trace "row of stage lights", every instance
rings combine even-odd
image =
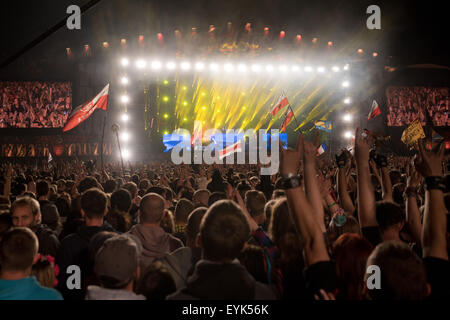
[[[250,65],[243,63],[234,64],[232,63],[223,63],[211,62],[207,63],[201,61],[194,63],[188,61],[184,61],[177,63],[173,61],[163,62],[159,60],[154,60],[149,62],[143,59],[139,59],[135,61],[135,66],[139,69],[143,70],[149,67],[153,71],[157,72],[163,70],[172,71],[179,70],[187,72],[187,71],[194,70],[198,72],[206,71],[231,73],[236,72],[240,73],[255,72],[253,73],[266,72],[271,73],[277,71],[284,73],[290,72],[295,73],[300,73],[304,72],[309,73],[326,73],[328,69],[333,73],[349,70],[349,65],[340,66],[334,65],[328,68],[321,66],[316,67],[308,65],[304,66],[300,66],[296,64],[280,64],[278,65],[254,63]],[[129,58],[123,58],[119,61],[123,68],[131,65]]]

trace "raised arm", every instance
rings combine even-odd
[[[408,171],[407,186],[404,195],[405,199],[406,211],[406,221],[408,225],[412,235],[415,241],[418,245],[421,245],[422,231],[422,225],[420,217],[420,213],[417,201],[418,194],[417,189],[421,181],[421,177],[419,173],[415,170],[414,166],[411,166]]]
[[[445,185],[442,179],[442,162],[444,154],[444,145],[441,144],[437,152],[429,152],[425,150],[420,140],[419,142],[419,152],[420,156],[416,164],[416,168],[425,179],[425,186],[426,190],[425,197],[425,204],[424,221],[422,239],[422,243],[423,257],[433,257],[448,260],[446,237],[447,220],[447,211],[445,206],[443,190],[445,189]]]
[[[357,182],[358,204],[358,213],[360,226],[362,227],[379,226],[376,220],[375,203],[375,197],[370,178],[369,159],[370,144],[368,139],[361,136],[359,127],[358,129],[357,127],[355,135],[355,156],[357,171]]]
[[[327,251],[324,237],[316,218],[316,214],[308,201],[302,188],[298,185],[293,184],[285,190],[289,207],[295,221],[296,221],[305,244],[305,253],[307,265],[311,265],[321,261],[330,261]],[[280,147],[280,157],[281,159],[280,170],[283,177],[296,176],[299,163],[303,149],[304,142],[301,134],[298,140],[296,150],[290,149],[285,150]],[[309,154],[303,158],[309,162],[314,161]]]
[[[383,155],[379,154],[378,155],[376,159],[376,163],[379,168],[381,168],[381,176],[382,196],[383,200],[393,202],[392,184],[391,181],[388,168],[387,157]]]
[[[340,206],[347,212],[351,214],[355,211],[354,205],[348,192],[348,185],[346,173],[348,169],[347,167],[350,163],[350,159],[347,159],[346,153],[343,151],[340,155],[336,155],[336,160],[338,167],[337,182],[339,201]]]

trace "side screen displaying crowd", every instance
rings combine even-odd
[[[446,126],[450,125],[450,118],[448,114],[450,111],[450,101],[449,88],[408,87],[388,87],[386,91],[388,112],[387,119],[388,126],[406,126],[418,118],[423,126],[427,123],[427,119],[430,118],[434,126]]]
[[[369,137],[364,137],[357,128],[353,153],[345,150],[332,157],[317,156],[318,141],[312,143],[300,135],[295,149],[280,149],[280,170],[273,176],[260,175],[260,165],[176,165],[169,163],[147,163],[129,164],[123,174],[119,165],[109,164],[102,169],[89,162],[55,162],[51,169],[3,164],[1,168],[0,229],[0,299],[135,300],[191,299],[268,300],[274,299],[321,300],[403,300],[447,299],[450,284],[449,241],[450,176],[447,171],[444,145],[436,145],[433,150],[424,149],[424,140],[418,143],[415,158],[391,157],[378,153]]]
[[[72,91],[70,82],[38,82],[0,82],[0,128],[48,128],[63,127],[72,109]]]

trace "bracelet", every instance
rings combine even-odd
[[[301,186],[301,180],[300,176],[294,176],[287,178],[283,178],[282,183],[282,187],[285,189],[292,189]]]
[[[444,179],[440,176],[430,176],[425,178],[425,182],[424,187],[425,185],[425,190],[440,190],[443,192],[447,191],[446,190],[446,186],[444,182]]]
[[[329,209],[330,208],[334,206],[338,204],[336,202],[332,202],[334,203],[328,204]]]

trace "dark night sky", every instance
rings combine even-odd
[[[449,36],[448,20],[444,1],[379,1],[375,0],[367,1],[338,0],[334,1],[314,0],[309,1],[293,0],[237,0],[167,0],[163,1],[127,0],[102,0],[99,4],[82,17],[82,31],[60,30],[68,44],[75,45],[91,41],[101,41],[112,33],[134,37],[144,31],[155,32],[172,32],[177,28],[188,30],[192,25],[204,30],[211,24],[224,28],[228,20],[243,28],[244,22],[252,22],[255,29],[261,29],[268,24],[275,30],[284,29],[289,32],[301,33],[323,37],[343,43],[357,34],[362,35],[365,47],[380,51],[395,57],[399,64],[424,63],[435,63],[450,66],[450,56],[448,48]],[[38,1],[20,0],[1,0],[0,5],[1,38],[0,43],[0,60],[4,59],[38,36],[66,16],[65,12],[68,5],[73,4],[84,5],[89,0],[42,0]],[[365,26],[367,16],[365,10],[370,3],[380,5],[382,18],[382,31],[368,31]],[[47,43],[58,46],[50,38]]]

